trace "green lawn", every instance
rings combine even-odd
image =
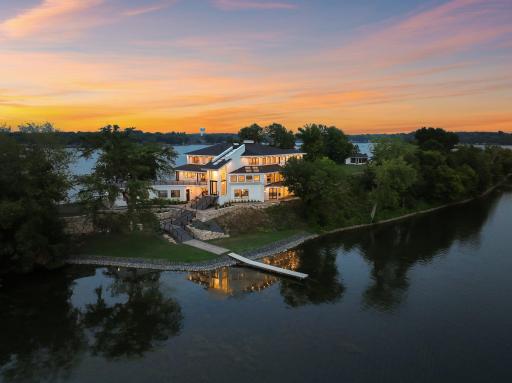
[[[244,234],[233,237],[226,238],[209,241],[212,244],[229,249],[236,252],[242,252],[256,249],[264,246],[287,238],[300,233],[304,233],[304,230],[291,229],[289,230],[285,230],[266,232],[257,232],[248,234]]]
[[[358,174],[362,174],[367,166],[365,165],[340,165],[346,173],[351,175]]]
[[[198,262],[213,259],[216,255],[182,244],[171,244],[162,237],[156,234],[139,233],[102,235],[95,235],[88,238],[80,249],[81,254],[96,256],[103,256],[127,258],[162,259],[178,262]]]

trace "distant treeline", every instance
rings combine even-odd
[[[496,132],[455,132],[459,138],[459,142],[463,144],[475,144],[512,145],[512,133],[507,133],[500,131]],[[349,139],[354,142],[371,142],[379,139],[392,137],[396,138],[400,138],[408,142],[415,141],[414,132],[409,133],[385,134],[370,134],[348,135]]]
[[[226,133],[220,133],[206,134],[202,136],[199,134],[189,134],[182,132],[157,133],[145,132],[138,130],[134,130],[131,137],[135,142],[144,143],[159,143],[173,145],[211,144],[230,141],[234,140],[237,136],[236,134]],[[57,131],[52,134],[58,137],[63,144],[67,146],[79,146],[85,142],[89,142],[94,136],[98,136],[100,132],[69,132]],[[27,142],[30,138],[27,133],[16,131],[12,131],[8,134],[17,141],[21,143]]]
[[[150,143],[154,142],[173,145],[212,144],[223,142],[232,142],[238,139],[238,133],[213,133],[201,135],[182,132],[170,132],[166,133],[156,132],[146,132],[139,130],[134,130],[132,136],[135,141],[143,143]],[[459,142],[463,144],[512,145],[512,133],[500,132],[455,132],[459,138]],[[347,135],[348,139],[353,142],[372,142],[384,138],[400,138],[408,142],[414,141],[414,132],[409,133],[385,134],[365,134]],[[58,131],[53,134],[58,136],[66,146],[78,146],[82,143],[99,134],[99,132],[70,132]],[[24,132],[12,131],[8,134],[19,142],[25,142],[28,138]]]

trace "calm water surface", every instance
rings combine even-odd
[[[103,382],[310,382],[333,381],[358,382],[512,382],[512,241],[512,187],[472,203],[399,223],[322,238],[308,243],[275,259],[275,263],[309,273],[312,277],[304,281],[285,279],[243,268],[224,269],[209,273],[138,272],[133,270],[106,268],[72,267],[47,274],[2,281],[0,292],[0,381]]]

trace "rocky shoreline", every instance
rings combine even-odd
[[[223,255],[213,260],[199,263],[181,263],[162,260],[151,260],[124,258],[92,256],[76,256],[68,258],[66,263],[70,264],[108,266],[159,270],[166,271],[182,271],[186,272],[197,271],[209,271],[224,267],[234,266],[239,263],[225,255]],[[266,246],[240,254],[249,259],[254,260],[275,256],[281,253],[294,248],[302,244],[307,241],[317,238],[323,235],[330,234],[385,224],[436,211],[452,206],[464,204],[486,195],[507,181],[510,175],[506,179],[490,188],[477,197],[446,204],[432,208],[407,214],[373,223],[355,225],[339,228],[318,234],[299,234]]]
[[[182,271],[186,272],[199,271],[209,271],[224,267],[233,266],[239,263],[228,256],[223,255],[213,260],[197,263],[186,263],[174,262],[163,260],[150,260],[135,258],[125,258],[81,255],[69,257],[65,263],[79,265],[90,265],[120,267],[161,270],[162,271]],[[299,234],[269,245],[248,252],[244,252],[240,254],[249,259],[254,260],[276,255],[296,247],[308,240],[318,237],[318,234]]]

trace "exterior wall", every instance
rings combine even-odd
[[[260,183],[239,183],[235,184],[231,184],[228,189],[228,198],[226,202],[231,201],[229,202],[248,201],[258,201],[262,202],[265,200],[264,189],[264,185]],[[235,190],[248,190],[248,197],[237,197],[235,194]]]
[[[348,165],[365,165],[368,161],[368,159],[363,157],[350,157],[345,160],[345,164]]]
[[[264,156],[258,156],[242,157],[242,166],[257,166],[277,164],[278,165],[284,166],[289,159],[294,157],[299,159],[304,156],[301,154],[288,154],[284,155]]]
[[[150,190],[150,198],[158,198],[158,191],[167,192],[168,196],[159,198],[166,198],[170,200],[175,200],[185,202],[187,199],[186,189],[190,190],[190,198],[191,200],[201,195],[203,190],[201,186],[175,185],[154,185],[151,187],[155,190]],[[179,197],[171,197],[171,191],[179,191]]]

